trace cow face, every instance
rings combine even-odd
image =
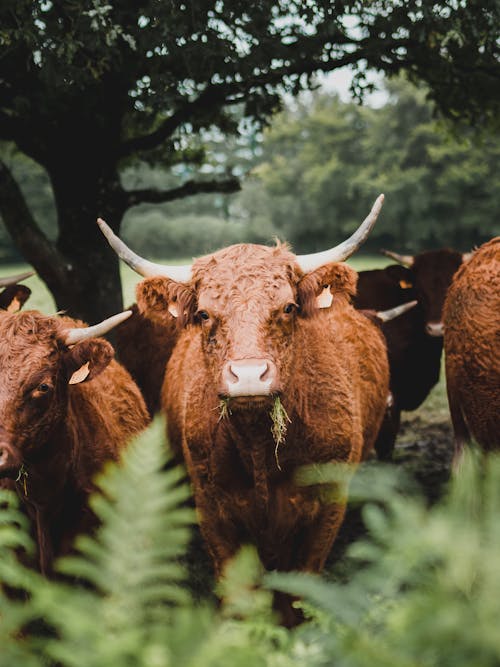
[[[20,314],[0,313],[0,477],[16,477],[22,467],[40,459],[50,438],[64,424],[72,384],[89,381],[105,368],[113,356],[113,349],[107,341],[91,338],[68,346],[68,332],[81,331],[74,328],[74,321],[67,318],[46,317],[32,310]]]
[[[445,297],[452,280],[453,276],[461,264],[469,258],[468,254],[464,255],[456,251],[444,249],[425,251],[415,256],[399,254],[391,251],[383,250],[382,253],[394,259],[404,266],[408,267],[415,290],[416,297],[424,314],[426,333],[431,336],[443,336],[443,326],[441,320]],[[388,271],[392,267],[387,267],[384,271]]]
[[[355,290],[357,274],[344,264],[331,263],[304,275],[297,264],[295,256],[285,246],[269,247],[247,244],[230,247],[194,262],[191,282],[180,284],[163,277],[150,278],[137,285],[137,299],[139,307],[147,316],[168,317],[168,313],[176,314],[182,323],[189,323],[198,328],[207,369],[220,397],[233,399],[232,405],[255,405],[284,390],[288,383],[293,366],[294,348],[294,335],[299,318],[309,318],[328,311],[338,303],[347,301]]]
[[[462,262],[462,253],[446,249],[439,250],[423,252],[415,256],[411,269],[413,274],[417,298],[423,310],[426,324],[426,333],[431,336],[443,336],[442,312],[447,291],[451,283],[453,276],[458,269]]]
[[[175,266],[159,265],[142,258],[126,246],[101,218],[96,221],[114,250],[130,267],[148,279],[138,286],[137,294],[138,306],[148,316],[164,316],[168,312],[183,322],[190,322],[199,327],[206,364],[219,395],[236,399],[261,401],[286,388],[293,359],[293,342],[297,316],[308,317],[320,310],[335,309],[333,304],[342,303],[355,291],[356,274],[346,266],[337,264],[351,256],[364,241],[375,223],[383,205],[384,195],[379,195],[367,217],[350,237],[336,247],[307,255],[293,255],[286,247],[279,245],[275,248],[246,244],[236,245],[195,261],[193,265]]]

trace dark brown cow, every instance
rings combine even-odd
[[[450,410],[455,437],[455,465],[458,460],[464,445],[473,437],[485,450],[500,449],[500,237],[496,237],[482,246],[472,254],[472,258],[459,269],[448,292],[444,308],[444,335],[447,387]]]
[[[355,307],[361,309],[385,309],[394,307],[411,299],[418,299],[418,305],[405,315],[386,323],[382,327],[386,339],[391,374],[390,385],[393,402],[389,407],[375,446],[379,458],[390,461],[400,423],[401,410],[414,410],[419,407],[439,380],[443,345],[441,315],[447,288],[466,255],[447,249],[421,252],[414,257],[383,251],[405,266],[391,265],[383,269],[359,272],[358,292],[354,299]]]
[[[155,415],[160,409],[160,399],[166,365],[169,359],[178,337],[178,330],[176,319],[168,314],[160,321],[151,319],[140,313],[136,304],[131,306],[132,316],[115,329],[115,344],[118,360],[123,364],[139,387],[142,393],[151,416]]]
[[[130,438],[148,423],[148,415],[142,396],[126,371],[113,360],[113,349],[107,341],[94,337],[102,334],[126,316],[121,314],[95,327],[81,328],[71,318],[47,317],[33,310],[16,314],[0,313],[0,477],[15,480],[18,493],[32,522],[38,547],[41,572],[50,572],[53,557],[66,553],[77,533],[92,527],[94,518],[87,506],[88,495],[94,490],[93,477],[105,461],[117,458],[120,450]]]
[[[138,305],[148,316],[162,318],[168,308],[185,326],[167,367],[163,396],[171,441],[175,449],[182,449],[193,487],[202,530],[218,576],[241,545],[247,541],[255,544],[266,569],[321,571],[344,516],[346,487],[340,483],[327,489],[297,485],[296,474],[303,465],[337,462],[355,465],[371,450],[384,413],[388,391],[388,365],[383,337],[378,328],[349,303],[356,287],[356,272],[340,262],[355,251],[372,227],[382,204],[381,196],[357,234],[337,248],[313,255],[295,256],[285,246],[269,247],[247,244],[235,245],[199,259],[190,267],[164,267],[139,259],[100,221],[101,227],[118,254],[143,275],[153,275],[137,286]],[[289,602],[280,602],[285,624],[297,621]],[[278,412],[282,422],[271,417],[273,409]],[[278,396],[285,411],[279,410]]]

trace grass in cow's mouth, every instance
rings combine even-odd
[[[275,458],[278,469],[281,470],[281,467],[279,463],[278,452],[279,446],[284,443],[288,425],[291,421],[286,411],[281,402],[280,397],[276,395],[270,415],[272,422],[271,432],[275,443]]]
[[[231,412],[231,411],[229,407],[229,398],[222,398],[219,403],[219,409],[220,413],[218,422],[230,416]]]
[[[25,464],[22,464],[19,470],[17,478],[15,479],[16,483],[20,483],[22,484],[25,497],[27,497],[28,493],[27,488],[27,483],[28,473],[24,465]]]

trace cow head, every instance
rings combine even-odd
[[[169,313],[177,317],[181,325],[188,324],[199,328],[206,366],[220,396],[233,399],[235,405],[255,405],[284,390],[293,364],[293,340],[298,318],[311,318],[319,312],[342,307],[355,292],[357,274],[347,266],[339,263],[351,255],[364,240],[375,222],[383,202],[381,194],[369,215],[352,237],[339,246],[323,252],[302,256],[295,255],[284,245],[279,244],[273,248],[250,244],[235,245],[198,259],[192,265],[181,267],[166,267],[143,260],[129,250],[111,231],[103,221],[98,222],[111,245],[128,264],[146,278],[137,288],[138,307],[149,317],[165,317]]]
[[[17,477],[21,468],[39,460],[43,455],[50,437],[65,422],[71,385],[89,381],[106,368],[114,354],[113,349],[107,341],[96,338],[129,316],[130,310],[93,327],[76,327],[74,321],[68,318],[48,317],[33,310],[17,314],[5,313],[0,314],[0,413],[2,417],[0,429],[0,477]]]
[[[468,256],[449,249],[436,250],[423,252],[415,256],[398,254],[390,251],[381,251],[386,255],[394,259],[404,266],[408,268],[415,293],[424,314],[426,334],[434,337],[443,335],[442,312],[447,290],[455,273],[461,264]]]

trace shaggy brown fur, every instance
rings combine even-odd
[[[500,448],[500,237],[496,237],[476,250],[471,259],[462,266],[455,276],[447,296],[444,308],[446,373],[449,404],[455,436],[455,462],[459,456],[464,445],[472,436],[486,450]]]
[[[139,387],[142,393],[151,417],[160,410],[160,397],[166,366],[178,337],[178,328],[176,320],[166,309],[165,304],[160,316],[155,318],[148,318],[139,312],[136,303],[129,308],[134,314],[114,329],[117,358],[123,364]]]
[[[348,303],[356,285],[356,274],[348,266],[333,263],[303,277],[292,254],[284,245],[273,248],[246,244],[233,246],[195,261],[189,290],[195,295],[185,319],[193,321],[181,334],[167,367],[163,395],[171,442],[177,450],[182,449],[193,486],[202,531],[219,577],[226,563],[244,542],[254,543],[266,568],[282,570],[299,569],[317,572],[321,570],[344,517],[346,488],[333,485],[325,502],[323,488],[297,485],[296,475],[301,466],[336,461],[356,465],[372,447],[383,416],[388,390],[388,367],[383,336],[373,324]],[[273,396],[242,397],[228,401],[228,414],[221,419],[220,400],[224,393],[222,370],[228,360],[269,358],[277,367],[277,393],[291,421],[277,463],[269,413],[273,403]],[[137,293],[139,306],[148,315],[150,302],[155,309],[160,292],[167,303],[171,297],[173,282],[163,277],[140,282]],[[289,602],[277,597],[284,624],[292,625],[298,619]],[[332,307],[320,309],[312,307],[327,283],[333,295]]]
[[[88,339],[68,348],[64,342],[66,328],[83,325],[68,318],[47,317],[33,310],[17,314],[0,314],[0,447],[10,453],[10,467],[2,469],[1,475],[17,479],[16,488],[32,522],[38,546],[40,570],[49,573],[54,557],[68,552],[75,535],[92,527],[95,521],[87,505],[88,496],[94,490],[93,479],[105,461],[117,458],[120,450],[132,436],[146,426],[149,418],[142,396],[127,372],[113,360],[113,347],[104,339]],[[89,361],[89,375],[78,384],[67,384],[74,372]]]
[[[390,387],[394,402],[388,409],[375,446],[379,459],[390,461],[399,427],[401,410],[414,410],[422,404],[431,390],[439,380],[443,342],[442,337],[431,337],[426,330],[426,324],[440,322],[446,291],[462,261],[462,253],[447,249],[421,252],[415,256],[411,269],[395,264],[379,270],[363,271],[359,273],[358,290],[353,302],[357,309],[385,310],[415,299],[419,302],[416,307],[397,318],[382,324],[382,330],[386,338],[390,369]]]

